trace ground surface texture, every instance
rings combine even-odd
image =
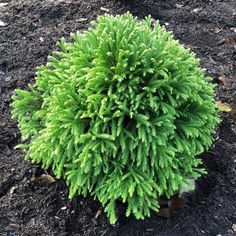
[[[129,11],[140,18],[150,15],[174,33],[176,39],[192,49],[201,60],[201,65],[207,69],[206,74],[212,76],[218,85],[216,90],[218,99],[224,102],[236,103],[236,0],[170,0],[114,1],[92,0],[17,0],[7,1],[2,0],[5,4],[0,4],[0,21],[6,25],[0,26],[0,235],[30,235],[60,236],[73,235],[164,235],[168,236],[183,235],[233,235],[236,222],[236,173],[235,169],[236,151],[236,131],[234,121],[226,114],[218,128],[216,141],[212,149],[202,155],[203,160],[208,173],[197,182],[197,189],[193,194],[189,195],[187,204],[182,208],[177,210],[170,219],[158,218],[154,213],[150,218],[143,221],[137,221],[131,217],[127,219],[121,216],[115,225],[111,226],[103,212],[95,221],[95,215],[100,207],[98,203],[89,198],[76,197],[71,201],[67,200],[68,191],[63,181],[58,181],[50,184],[40,177],[45,171],[23,159],[24,154],[20,151],[14,150],[14,146],[20,142],[20,135],[16,125],[10,118],[10,98],[15,88],[24,88],[26,84],[33,81],[36,67],[46,62],[47,56],[52,50],[56,48],[55,43],[61,36],[67,37],[70,32],[87,29],[90,21],[105,13],[120,14]],[[218,77],[225,77],[225,85],[219,83]]]

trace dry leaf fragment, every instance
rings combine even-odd
[[[232,108],[226,103],[222,103],[221,101],[216,101],[216,105],[219,110],[223,112],[227,112],[227,113],[231,112]]]
[[[163,208],[161,209],[157,212],[157,214],[158,216],[166,218],[170,218],[171,215],[173,211],[171,208]]]
[[[185,203],[184,199],[178,196],[180,195],[177,194],[173,196],[168,202],[168,204],[169,208],[173,209],[177,209],[183,207]]]
[[[182,198],[177,192],[176,194],[172,196],[169,200],[164,198],[160,199],[160,209],[158,213],[157,211],[157,215],[161,217],[167,218],[171,217],[171,216],[175,209],[176,209],[180,208],[184,206],[185,202],[184,198]]]
[[[34,176],[30,178],[31,183],[32,182],[36,181],[36,177]]]
[[[229,37],[228,38],[228,42],[233,45],[236,44],[236,37],[235,36],[231,36]]]
[[[56,182],[56,180],[50,175],[46,174],[42,174],[40,177],[40,178],[43,182],[52,183]]]
[[[234,46],[235,49],[236,47],[236,36],[231,36],[229,37],[228,38],[228,43]]]
[[[225,86],[226,86],[226,81],[224,76],[220,76],[218,79],[219,82]]]

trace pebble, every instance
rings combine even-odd
[[[231,29],[230,27],[230,30],[235,32],[236,34],[236,27],[232,27]]]
[[[0,19],[0,27],[3,27],[7,25],[8,24],[6,24],[2,21]]]
[[[0,8],[2,7],[6,7],[4,6],[8,5],[8,3],[4,3],[0,2]]]
[[[181,8],[185,5],[180,4],[176,4],[176,8]]]
[[[236,232],[236,224],[233,224],[232,227],[233,231]]]
[[[9,192],[11,193],[9,194],[12,194],[16,192],[17,187],[16,186],[12,186],[14,187],[11,187]]]

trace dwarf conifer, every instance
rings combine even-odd
[[[185,48],[157,22],[153,25],[150,17],[140,21],[128,13],[121,16],[101,15],[86,32],[72,34],[69,41],[63,39],[58,43],[59,49],[49,56],[47,64],[38,68],[35,83],[26,90],[17,89],[13,98],[13,117],[17,119],[24,143],[22,147],[28,150],[26,157],[46,168],[51,168],[58,179],[64,177],[70,190],[69,198],[72,198],[76,193],[84,195],[90,194],[102,203],[112,224],[116,219],[116,201],[120,200],[127,204],[126,215],[133,214],[138,220],[150,215],[150,210],[158,211],[160,196],[170,197],[177,191],[181,191],[190,179],[197,179],[204,171],[200,166],[201,161],[197,156],[211,145],[214,128],[219,121],[214,101],[214,90],[209,78],[204,76],[203,69],[199,68],[199,61],[191,51]]]

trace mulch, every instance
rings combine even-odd
[[[150,15],[174,33],[176,39],[194,51],[201,61],[201,65],[206,68],[206,74],[212,77],[217,86],[216,91],[218,100],[229,103],[234,106],[236,101],[236,0],[170,0],[166,1],[160,0],[127,1],[83,0],[5,0],[5,5],[0,3],[0,19],[6,26],[0,26],[0,192],[0,235],[22,235],[26,236],[41,235],[49,236],[84,235],[159,235],[163,236],[192,235],[236,235],[236,134],[235,117],[226,113],[222,114],[222,122],[217,128],[216,140],[212,148],[201,155],[203,162],[208,174],[198,180],[196,190],[186,196],[187,202],[182,208],[175,210],[173,216],[167,219],[159,217],[154,213],[148,218],[139,222],[132,217],[127,218],[121,215],[115,225],[110,225],[103,211],[99,217],[95,217],[101,207],[99,203],[90,198],[74,197],[71,201],[67,199],[68,191],[63,180],[49,181],[41,178],[49,173],[24,159],[24,152],[13,149],[20,141],[20,135],[15,122],[11,119],[10,110],[11,96],[15,88],[25,88],[29,82],[33,82],[37,66],[45,63],[49,54],[56,48],[55,42],[62,37],[68,37],[70,32],[81,31],[87,28],[91,20],[104,13],[119,14],[129,11],[140,18]]]

